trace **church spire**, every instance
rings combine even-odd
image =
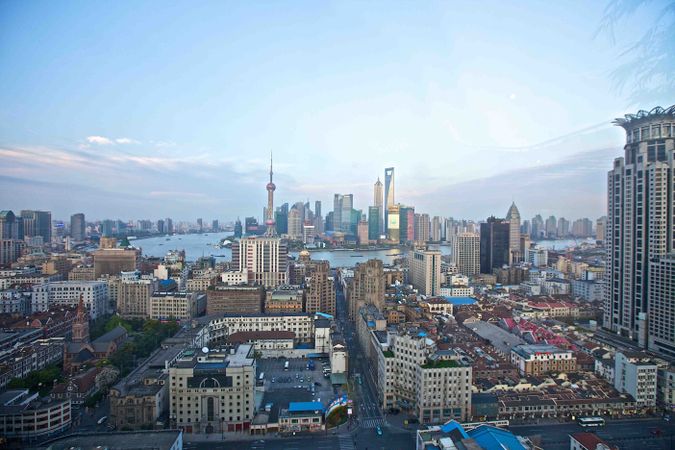
[[[72,328],[72,342],[89,342],[89,318],[86,309],[84,305],[83,294],[80,294],[76,317],[73,323]]]

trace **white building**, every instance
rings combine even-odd
[[[442,285],[440,291],[440,296],[453,297],[468,297],[474,295],[474,289],[472,286],[462,285]]]
[[[530,263],[535,267],[546,267],[548,264],[548,251],[543,248],[527,248],[525,251],[525,261]]]
[[[437,250],[415,250],[410,252],[409,263],[411,284],[423,295],[435,296],[440,294],[441,278],[441,252]]]
[[[602,301],[604,293],[604,283],[593,280],[571,280],[572,294],[576,297],[580,297],[585,300],[591,302]]]
[[[645,354],[637,352],[617,352],[615,356],[615,371],[614,385],[617,390],[632,395],[635,399],[638,407],[651,407],[656,405],[657,381],[657,365],[648,358]]]
[[[248,282],[268,288],[274,288],[288,282],[288,252],[286,242],[276,237],[261,237],[253,236],[242,238],[232,246],[232,269],[238,271],[248,271]]]
[[[0,291],[0,314],[8,314],[29,315],[31,312],[31,299],[32,295],[31,292],[24,292],[14,289],[8,289],[6,290]]]
[[[467,420],[471,414],[471,404],[472,370],[470,366],[463,363],[453,350],[437,350],[434,342],[423,333],[415,329],[404,330],[402,326],[398,334],[379,331],[371,331],[371,344],[374,348],[377,364],[378,397],[383,408],[400,407],[411,410],[422,423],[443,423],[452,419],[463,421]]]
[[[239,271],[229,270],[222,273],[221,278],[222,283],[229,285],[243,285],[248,283],[249,276],[247,268],[243,270]]]
[[[105,282],[93,281],[58,281],[33,286],[32,299],[32,312],[46,311],[50,308],[56,306],[74,306],[78,304],[80,296],[82,294],[84,303],[88,309],[90,317],[92,320],[106,313],[106,307],[108,299],[107,285]]]
[[[181,428],[190,433],[220,433],[226,431],[243,431],[248,429],[253,418],[255,407],[254,391],[255,387],[256,363],[253,355],[254,351],[252,345],[239,345],[233,354],[208,352],[196,349],[185,351],[177,361],[169,370],[170,388],[170,416],[173,428]]]
[[[295,314],[277,314],[273,315],[261,314],[227,314],[221,317],[214,318],[209,324],[209,334],[212,339],[220,339],[225,338],[231,334],[236,332],[255,331],[291,331],[295,333],[297,341],[308,342],[314,339],[314,316],[306,313],[299,313]]]

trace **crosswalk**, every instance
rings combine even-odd
[[[338,439],[339,449],[342,450],[353,450],[355,449],[351,435],[340,434],[339,436],[338,434]]]
[[[384,419],[380,417],[371,417],[369,418],[364,418],[360,420],[361,427],[368,429],[373,429],[377,427],[378,425],[382,427],[383,425],[384,427]]]

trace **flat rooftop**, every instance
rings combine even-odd
[[[82,450],[99,450],[103,449],[114,450],[150,449],[157,450],[169,450],[181,437],[182,432],[178,430],[159,430],[157,431],[121,432],[84,433],[66,436],[58,438],[45,442],[41,446],[32,448],[37,449],[64,450],[74,449]]]

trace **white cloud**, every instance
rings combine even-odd
[[[136,140],[130,138],[122,137],[124,138],[119,138],[115,139],[115,142],[118,144],[123,144],[121,145],[130,144],[139,144],[140,142]]]
[[[109,145],[113,144],[113,141],[107,137],[99,136],[93,135],[95,136],[89,136],[86,138],[87,142],[94,144],[101,145]]]

